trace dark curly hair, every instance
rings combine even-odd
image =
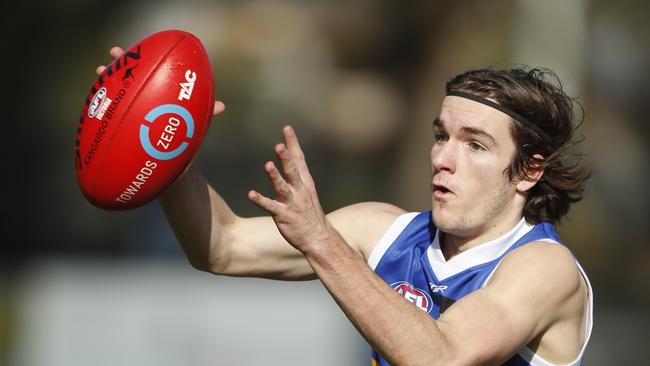
[[[496,70],[491,68],[471,70],[461,74],[448,81],[446,85],[446,92],[465,92],[495,101],[502,106],[526,118],[544,131],[551,139],[547,139],[521,123],[512,123],[510,130],[517,148],[510,165],[503,173],[513,182],[528,178],[529,172],[543,168],[543,175],[536,185],[528,191],[523,215],[530,224],[545,222],[557,223],[568,213],[570,204],[581,201],[586,182],[591,172],[581,164],[581,155],[570,152],[570,148],[582,140],[574,140],[574,132],[582,123],[583,116],[578,124],[574,123],[574,104],[578,105],[583,112],[582,106],[576,100],[565,93],[558,76],[549,69],[518,67]]]

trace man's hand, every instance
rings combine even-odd
[[[304,253],[316,249],[318,244],[328,240],[333,235],[338,235],[326,218],[319,201],[313,180],[308,169],[304,156],[295,133],[291,125],[283,128],[284,143],[275,145],[275,152],[279,159],[282,169],[282,174],[272,161],[268,161],[264,167],[277,194],[276,199],[271,199],[253,190],[249,191],[248,198],[254,203],[271,214],[280,232],[287,241],[297,249]]]
[[[220,101],[215,101],[213,109],[213,116],[216,116],[222,113],[225,109],[225,104]],[[115,60],[124,52],[123,49],[117,46],[113,46],[109,51],[109,53]],[[99,75],[106,69],[106,65],[99,65],[96,69],[96,74]]]

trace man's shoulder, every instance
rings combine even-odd
[[[534,241],[516,248],[506,255],[495,272],[489,285],[501,288],[505,292],[514,297],[524,297],[533,302],[541,301],[549,305],[549,307],[560,306],[576,296],[584,286],[583,278],[575,258],[568,248],[561,244],[542,241]]]
[[[407,212],[406,211],[394,205],[380,202],[364,202],[343,207],[326,215],[331,223],[341,234],[349,244],[367,258],[377,242],[395,221],[400,216]]]
[[[558,356],[558,348],[566,353],[561,357],[568,358],[567,354],[573,357],[579,353],[585,337],[589,337],[591,317],[591,290],[586,276],[579,266],[575,258],[568,248],[561,244],[542,241],[535,241],[517,248],[508,254],[497,269],[491,282],[489,292],[503,304],[510,304],[511,316],[532,321],[532,343],[537,345],[537,354]],[[571,342],[569,347],[565,342]]]
[[[526,267],[533,271],[554,272],[568,269],[577,270],[576,262],[575,258],[569,249],[564,245],[555,242],[551,242],[544,240],[537,240],[525,244],[518,247],[513,250],[503,259],[502,266],[513,266],[520,270],[518,267]]]

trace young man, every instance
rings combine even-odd
[[[288,126],[283,129],[284,142],[274,147],[281,166],[269,161],[264,167],[278,196],[273,199],[251,190],[248,199],[270,213],[270,217],[242,218],[234,214],[220,195],[209,186],[194,166],[186,174],[159,198],[165,213],[193,267],[216,274],[293,280],[318,278],[359,331],[373,347],[372,365],[580,365],[591,330],[592,293],[587,278],[568,249],[560,244],[553,226],[568,212],[570,203],[579,201],[587,174],[577,165],[564,161],[574,132],[572,100],[548,80],[549,73],[540,69],[472,70],[449,81],[440,112],[433,124],[431,212],[411,213],[385,203],[359,203],[324,215],[295,131]],[[215,115],[224,111],[223,103],[215,103]]]

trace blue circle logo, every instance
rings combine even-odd
[[[174,121],[183,121],[186,125],[186,139],[192,139],[194,130],[194,123],[193,118],[189,111],[181,106],[174,104],[165,104],[156,107],[147,113],[148,114],[144,117],[145,121],[140,127],[140,142],[145,151],[152,157],[159,160],[170,160],[180,155],[189,145],[185,140],[175,149],[171,151],[160,151],[152,144],[149,135],[150,127],[146,123],[153,124],[158,117],[165,114],[174,114],[182,118],[179,120],[174,118]],[[155,145],[164,147],[169,145],[170,140],[164,140],[162,136]]]

